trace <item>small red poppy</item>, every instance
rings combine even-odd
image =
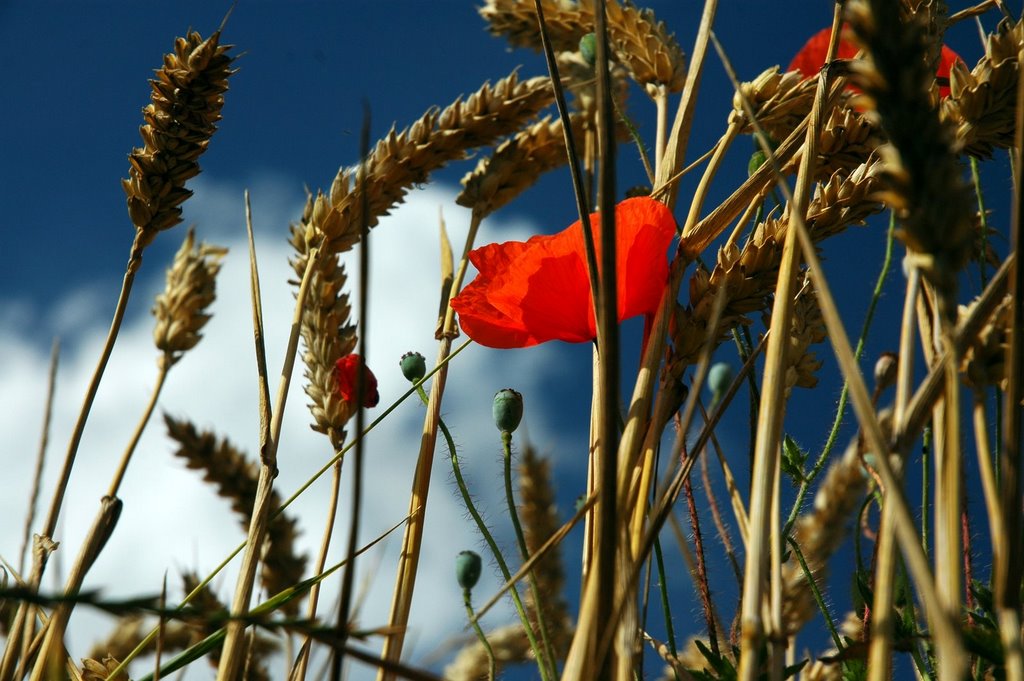
[[[359,354],[352,353],[337,360],[334,373],[337,381],[339,395],[345,402],[354,402],[357,398],[357,372],[361,362]],[[368,367],[364,367],[365,395],[363,406],[368,408],[376,406],[379,401],[379,396],[377,379]]]
[[[559,234],[534,236],[527,241],[488,245],[470,252],[469,259],[480,273],[451,303],[466,334],[481,345],[497,348],[525,347],[552,340],[586,343],[597,336],[587,270],[581,221],[577,221]],[[618,321],[642,314],[654,315],[668,277],[667,249],[676,233],[676,224],[670,211],[664,204],[646,197],[637,197],[620,202],[616,208],[616,253]],[[590,218],[597,254],[600,261],[600,215],[594,212]]]
[[[824,28],[810,38],[789,64],[787,71],[800,71],[807,79],[817,74],[825,63],[831,32],[831,28]],[[958,54],[943,44],[936,73],[941,98],[950,96],[950,73],[953,63],[961,59]],[[843,25],[837,52],[837,59],[853,59],[859,50],[850,39],[852,29]]]

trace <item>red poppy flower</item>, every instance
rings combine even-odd
[[[526,347],[551,340],[585,342],[597,337],[587,270],[581,221],[577,221],[558,235],[536,235],[527,241],[492,244],[472,251],[468,257],[480,274],[451,303],[466,334],[480,344],[496,348]],[[625,200],[616,206],[616,253],[618,321],[642,314],[653,315],[657,308],[668,276],[667,249],[676,233],[675,220],[666,205],[649,198],[639,197]],[[591,226],[599,261],[600,257],[600,215],[594,212],[591,216]]]
[[[824,65],[832,29],[826,28],[813,35],[792,60],[788,67],[787,71],[798,71],[808,78],[816,75]],[[955,61],[962,60],[955,51],[943,45],[941,51],[939,62],[936,72],[936,77],[939,84],[940,97],[944,98],[949,96],[951,91],[949,84],[951,67]],[[837,58],[844,59],[853,59],[859,50],[848,37],[851,30],[844,25],[841,34],[837,52]]]
[[[345,402],[354,402],[357,398],[357,372],[362,360],[358,354],[352,353],[337,360],[334,373],[337,381],[339,395]],[[365,398],[362,406],[369,408],[376,406],[379,401],[379,396],[377,379],[368,367],[364,367]]]

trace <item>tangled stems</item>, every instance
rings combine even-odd
[[[810,486],[823,469],[836,442],[844,419],[849,393],[849,381],[844,381],[832,428],[822,452],[809,473],[801,483],[783,531],[783,536],[789,536]],[[883,286],[891,267],[895,229],[895,214],[891,214],[887,236],[884,261],[876,283],[857,344],[854,357],[859,360],[863,353],[868,332],[871,326],[876,308],[882,294]]]
[[[449,449],[454,476],[465,505],[492,553],[506,583],[511,582],[511,573],[494,539],[475,506],[462,475],[453,439],[443,420],[439,419],[439,427]],[[548,670],[543,661],[536,638],[515,584],[509,590],[515,607],[522,623],[533,653],[540,669],[542,681],[549,681]],[[430,401],[421,384],[414,387],[425,406]]]

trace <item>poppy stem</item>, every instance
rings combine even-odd
[[[524,564],[529,560],[530,555],[523,530],[519,519],[512,486],[511,465],[511,448],[512,434],[508,431],[501,431],[501,437],[503,448],[504,470],[504,481],[507,505],[519,548],[521,558]],[[535,615],[545,651],[545,658],[550,665],[554,663],[553,651],[543,614],[543,605],[542,595],[539,590],[533,570],[528,573],[528,581],[535,609]],[[544,665],[538,656],[538,664]]]
[[[506,562],[493,536],[476,508],[462,474],[454,441],[444,421],[439,418],[438,425],[448,447],[454,476],[464,503],[467,509],[492,553],[504,580],[507,583],[511,581],[511,575]],[[516,587],[512,585],[509,590],[514,605],[522,623],[539,668],[543,681],[549,681],[549,676],[534,633],[525,609]],[[415,388],[424,405],[429,405],[429,398],[420,384]],[[475,618],[471,616],[471,621],[475,622]]]
[[[471,591],[469,588],[464,588],[463,595],[464,605],[467,613],[468,619],[486,653],[488,660],[488,681],[494,681],[496,674],[496,662],[493,650],[484,633],[476,620],[472,604]]]

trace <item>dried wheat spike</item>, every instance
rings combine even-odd
[[[116,627],[105,640],[94,643],[87,657],[97,660],[109,656],[123,661],[136,647],[144,641],[154,625],[141,616],[128,616],[120,618]],[[164,653],[173,653],[187,648],[192,642],[192,636],[187,626],[180,621],[168,621],[163,624],[162,637],[162,649]],[[154,637],[143,649],[143,653],[152,653],[157,645]]]
[[[233,60],[227,53],[232,47],[219,44],[220,34],[218,30],[204,41],[196,31],[176,40],[174,53],[165,55],[163,65],[150,82],[152,88],[151,103],[143,109],[144,125],[139,129],[145,145],[133,149],[129,156],[130,165],[129,178],[121,181],[126,194],[129,215],[137,230],[137,243],[140,250],[152,242],[158,232],[169,228],[181,222],[181,204],[193,193],[184,187],[186,181],[201,172],[197,160],[206,149],[219,121],[229,77],[235,72],[230,68]]]
[[[492,155],[481,159],[474,170],[464,176],[461,182],[464,188],[456,199],[456,203],[473,209],[482,218],[510,202],[537,181],[542,174],[566,163],[567,159],[561,120],[548,116],[521,131],[498,146]],[[575,139],[581,139],[583,131],[582,119],[575,115],[570,118],[573,126]]]
[[[296,252],[291,262],[299,282],[306,268],[312,247],[321,247],[302,317],[306,390],[314,420],[313,429],[328,435],[335,450],[340,450],[346,437],[344,427],[354,413],[355,406],[341,399],[336,386],[335,362],[352,352],[356,342],[355,327],[351,325],[348,295],[343,292],[347,275],[338,260],[339,254],[352,248],[360,239],[362,200],[352,184],[358,169],[342,169],[335,178],[328,194],[318,193],[307,201],[300,223],[291,225],[291,243]],[[536,78],[520,82],[515,72],[494,85],[486,84],[464,102],[461,97],[442,111],[431,109],[410,127],[398,132],[393,129],[374,148],[361,165],[366,192],[367,218],[370,228],[397,203],[401,202],[408,188],[428,180],[429,174],[449,161],[463,158],[469,149],[489,143],[513,131],[550,102],[553,96],[548,78]]]
[[[689,306],[677,306],[670,327],[673,344],[669,369],[673,376],[680,376],[685,367],[696,362],[707,335],[716,296],[723,286],[726,290],[727,301],[715,337],[716,344],[724,340],[729,330],[738,324],[749,324],[748,314],[766,308],[766,299],[775,289],[787,225],[787,219],[770,219],[757,225],[744,247],[731,244],[719,250],[717,265],[711,273],[699,266],[689,282]],[[820,185],[804,219],[812,239],[817,242],[839,233],[849,226],[863,223],[867,217],[882,208],[875,197],[881,190],[880,172],[882,167],[879,159],[871,159],[849,173],[837,171],[825,185]]]
[[[492,648],[498,673],[506,666],[522,662],[532,659],[532,652],[522,624],[516,623],[499,628],[487,633],[486,637]],[[488,678],[489,662],[485,649],[479,641],[475,639],[460,649],[452,663],[446,666],[443,677],[448,681],[483,681]]]
[[[812,509],[799,517],[794,525],[793,537],[799,546],[811,575],[820,584],[824,579],[828,561],[844,539],[849,521],[861,504],[866,488],[867,477],[862,464],[864,452],[860,436],[853,439],[840,459],[832,463],[815,497]],[[806,574],[794,554],[782,565],[783,625],[787,636],[794,636],[817,612]],[[884,412],[879,415],[880,424],[887,437],[891,427],[890,413]]]
[[[531,555],[540,549],[560,528],[549,462],[538,457],[532,446],[525,446],[522,451],[519,470],[520,512],[527,547]],[[538,608],[543,615],[556,658],[562,659],[567,652],[571,639],[570,631],[571,625],[567,606],[563,596],[565,577],[560,548],[555,546],[533,567],[533,575],[542,603],[538,604],[534,601],[532,589],[527,590],[527,608],[531,621],[536,622]]]
[[[204,312],[215,299],[215,280],[228,249],[203,243],[195,245],[195,228],[189,230],[166,275],[166,285],[164,291],[157,296],[152,312],[156,319],[154,339],[157,348],[163,352],[160,361],[161,365],[168,367],[180,360],[184,353],[196,345],[201,338],[200,330],[212,316]]]
[[[663,88],[670,92],[680,92],[685,84],[685,57],[675,38],[649,9],[639,9],[630,3],[607,0],[606,7],[609,42],[617,60],[629,70],[631,77],[651,94],[657,89]],[[504,35],[512,46],[541,50],[541,41],[534,0],[487,0],[479,12],[488,23],[490,32],[495,35]],[[568,3],[557,0],[542,0],[542,8],[548,33],[555,51],[576,51],[583,35],[594,31],[595,22],[592,8],[586,3]]]
[[[1010,148],[1014,142],[1016,95],[1020,67],[1018,57],[1020,51],[1024,46],[1024,22],[1012,23],[1005,21],[999,24],[996,32],[988,37],[984,55],[970,72],[960,60],[953,64],[950,76],[951,96],[942,102],[942,116],[956,127],[956,147],[963,153],[982,158],[989,158],[996,148]]]
[[[934,65],[929,57],[936,50],[930,12],[908,12],[903,5],[886,0],[853,0],[845,6],[847,19],[868,52],[868,57],[853,70],[852,81],[863,89],[873,103],[890,143],[879,150],[885,162],[889,186],[885,199],[902,217],[902,227],[898,235],[915,255],[916,263],[939,293],[941,313],[948,318],[955,316],[956,274],[970,258],[973,244],[971,198],[963,181],[954,149],[955,138],[951,125],[940,120],[936,109],[937,95]]]
[[[1005,391],[1008,379],[1005,362],[1009,339],[1010,324],[1012,324],[1013,300],[1008,294],[994,311],[982,329],[972,341],[962,358],[961,369],[964,373],[965,382],[973,388],[983,389],[987,386],[998,386]],[[974,303],[970,306],[960,306],[961,317],[969,314]]]
[[[88,658],[82,660],[81,678],[85,681],[129,681],[128,675],[123,671],[111,677],[111,673],[119,666],[119,661],[109,655],[100,660]]]
[[[801,285],[797,288],[800,292],[794,303],[790,330],[786,337],[787,348],[786,352],[785,393],[787,401],[793,387],[815,388],[818,382],[817,372],[823,364],[816,357],[810,346],[823,342],[827,335],[825,326],[814,290],[809,271],[804,269]],[[770,315],[764,314],[765,328],[770,327]]]
[[[373,227],[395,205],[401,202],[408,189],[427,180],[430,173],[450,161],[464,158],[467,150],[489,144],[502,136],[513,132],[552,101],[553,95],[548,78],[535,78],[522,81],[513,73],[493,85],[486,84],[464,101],[460,98],[441,111],[433,107],[411,126],[398,132],[393,129],[379,141],[364,162],[369,226]],[[342,168],[336,176],[328,193],[317,193],[300,226],[292,226],[292,243],[298,254],[291,264],[301,277],[310,245],[321,245],[330,254],[339,254],[352,248],[359,241],[361,201],[353,185],[357,168]]]
[[[174,454],[184,460],[188,468],[203,471],[203,480],[216,486],[218,495],[229,500],[232,508],[240,517],[243,527],[248,527],[255,501],[259,471],[257,463],[249,460],[226,439],[218,440],[211,432],[200,432],[188,421],[175,419],[165,414],[164,418],[170,438],[179,445]],[[282,513],[270,523],[262,555],[261,581],[268,593],[275,594],[297,583],[302,579],[306,563],[306,557],[295,552],[294,544],[298,533],[296,520]],[[297,614],[298,600],[294,599],[281,608],[287,615]],[[278,494],[273,491],[271,505],[275,510],[282,503]]]
[[[815,165],[815,180],[826,181],[838,171],[851,171],[860,165],[868,162],[873,153],[884,140],[879,128],[869,117],[856,110],[846,107],[837,107],[832,109],[822,128],[818,144],[818,159]],[[795,160],[787,170],[795,172],[799,160]]]
[[[316,260],[302,315],[300,331],[304,344],[303,356],[305,383],[304,390],[311,401],[308,406],[313,417],[312,429],[327,435],[335,451],[339,451],[343,446],[346,436],[345,426],[355,413],[355,405],[342,399],[337,388],[335,368],[337,360],[352,353],[357,341],[355,326],[350,323],[351,308],[348,294],[344,292],[347,279],[346,272],[337,255],[326,253]],[[297,249],[306,247],[305,241],[297,238],[304,230],[303,224],[308,224],[314,202],[310,195],[305,206],[302,223],[292,226],[293,244]],[[305,250],[300,250],[297,259],[308,263]]]
[[[740,133],[751,133],[754,129],[743,106],[744,99],[748,102],[758,123],[775,140],[785,139],[804,119],[811,110],[817,86],[817,76],[807,79],[798,71],[782,73],[778,66],[773,66],[762,73],[752,81],[742,84],[733,99],[733,110],[729,116],[729,124],[741,125]]]

